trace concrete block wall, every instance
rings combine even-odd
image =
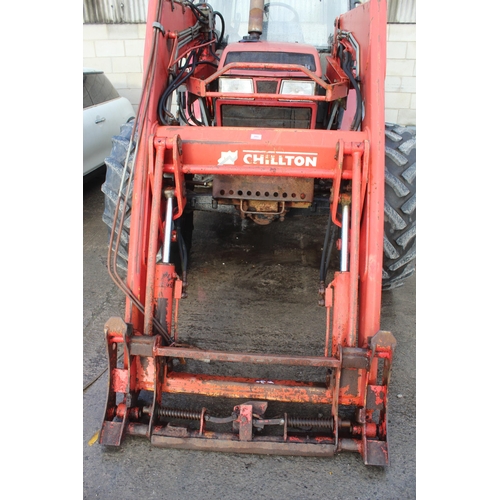
[[[121,95],[128,98],[136,110],[139,104],[142,82],[143,55],[145,32],[145,24],[90,25],[83,25],[83,66],[103,70],[115,86]],[[387,69],[385,86],[386,94],[386,121],[406,125],[416,125],[416,24],[389,24],[387,42]]]
[[[416,24],[389,24],[387,32],[387,59],[385,89],[386,93],[386,121],[404,125],[416,125]]]
[[[142,83],[144,43],[146,24],[84,24],[83,29],[83,67],[88,67],[103,70],[122,96],[128,98],[136,110],[140,100]]]

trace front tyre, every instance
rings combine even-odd
[[[127,189],[129,175],[135,158],[135,141],[132,141],[126,172],[123,176],[134,123],[130,121],[121,127],[119,135],[112,138],[112,147],[110,155],[105,159],[106,169],[106,179],[101,189],[105,196],[104,203],[103,221],[108,227],[109,236],[111,232],[118,199],[121,199],[118,215],[118,222],[115,228],[114,246],[113,250],[116,250],[118,226],[124,209],[125,213],[124,222],[117,248],[117,267],[126,272],[128,265],[132,191],[133,191],[133,179],[130,188],[129,199],[125,207],[123,202]],[[177,274],[182,276],[186,270],[188,257],[192,242],[193,224],[193,212],[184,212],[182,216],[174,222],[178,235],[178,240],[172,243],[171,250],[171,262],[175,264]]]
[[[104,210],[102,218],[104,223],[108,226],[108,233],[111,235],[117,202],[120,197],[123,201],[127,187],[130,169],[133,163],[135,154],[135,141],[132,142],[130,155],[128,161],[128,167],[122,184],[122,179],[126,161],[134,123],[132,120],[121,126],[120,135],[112,137],[112,148],[109,157],[105,158],[106,170],[106,177],[101,189],[104,194]],[[131,205],[131,196],[125,208],[121,200],[117,225],[115,228],[115,244],[114,249],[116,249],[116,245],[118,226],[123,210],[125,210],[125,215],[123,228],[121,233],[117,251],[117,267],[127,272],[129,235],[130,227]]]

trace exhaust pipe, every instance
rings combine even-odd
[[[264,0],[251,0],[250,4],[249,21],[248,27],[249,39],[254,41],[258,41],[262,33],[263,27],[264,5]]]

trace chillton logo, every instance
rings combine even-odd
[[[246,165],[266,165],[279,166],[316,167],[317,163],[317,153],[297,152],[274,152],[264,151],[244,150],[243,160]]]

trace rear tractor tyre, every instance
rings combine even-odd
[[[382,290],[389,290],[402,286],[409,277],[415,273],[416,247],[416,132],[414,128],[390,124],[386,124],[385,134],[386,138],[385,191],[384,251],[382,285]]]

